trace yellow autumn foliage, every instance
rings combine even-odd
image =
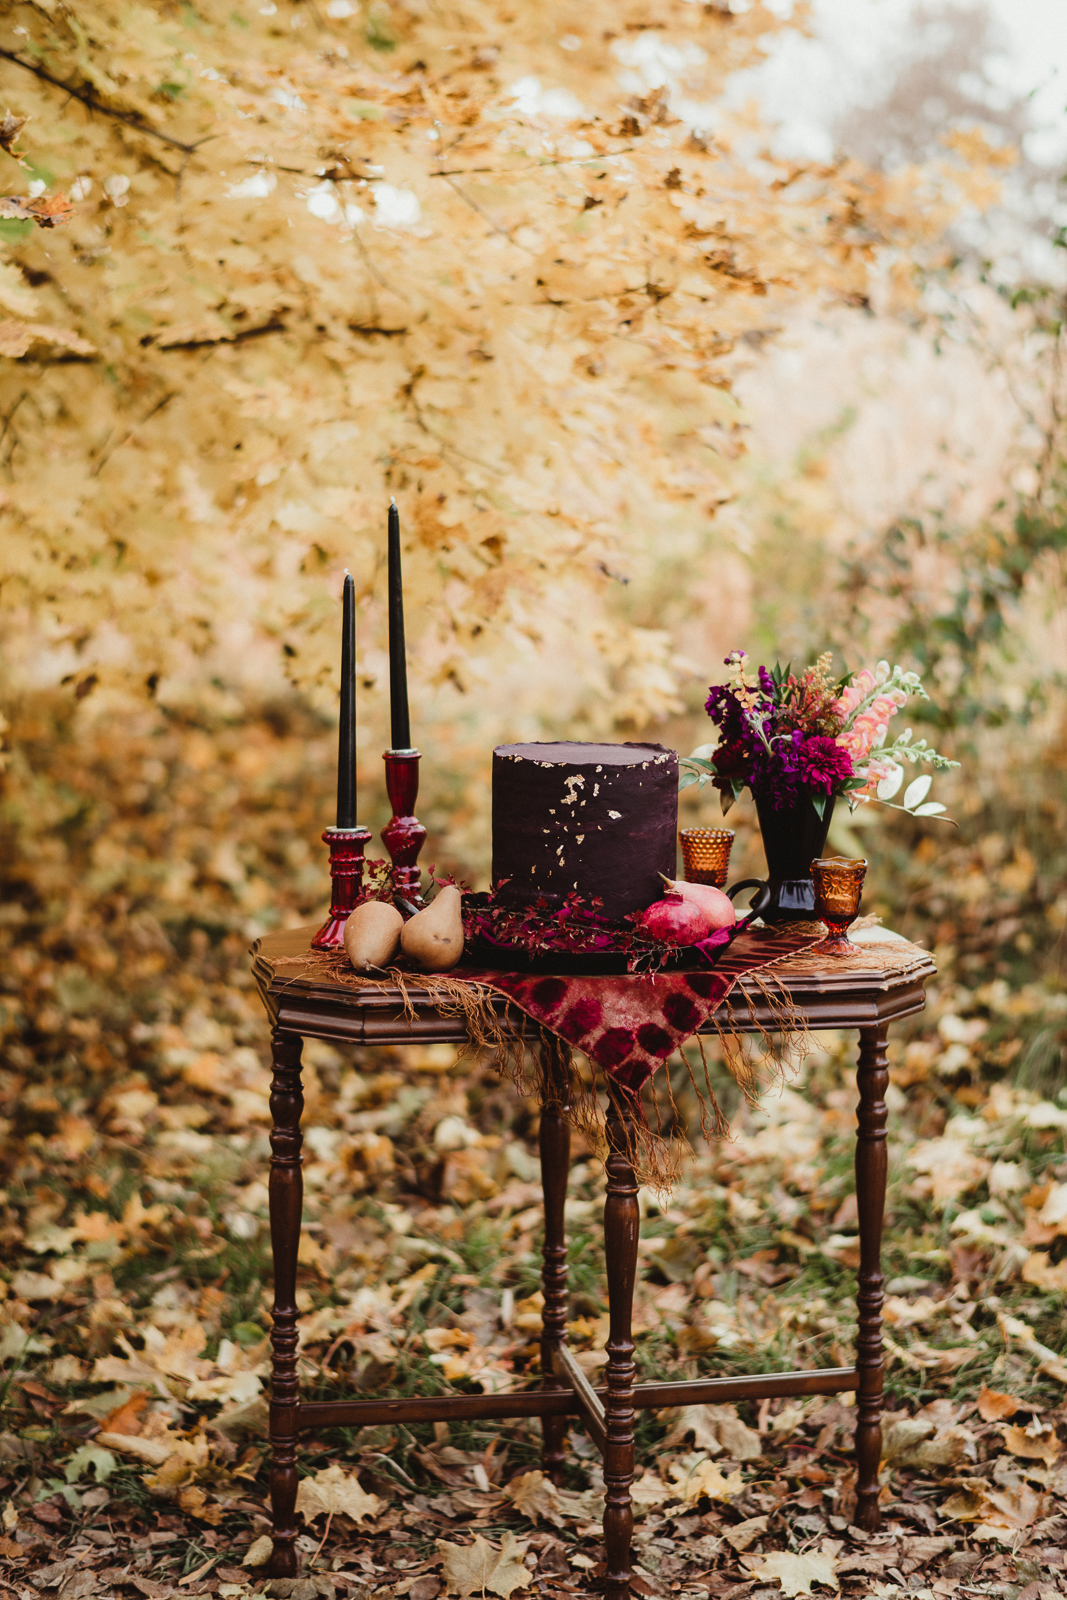
[[[769,158],[754,118],[723,109],[729,75],[758,62],[779,21],[770,10],[668,0],[367,0],[199,0],[179,6],[43,0],[10,7],[1,26],[0,77],[37,190],[70,194],[75,216],[65,228],[0,222],[7,253],[0,270],[0,514],[9,668],[17,680],[152,692],[166,703],[221,685],[242,694],[287,677],[327,705],[336,691],[338,591],[346,566],[357,580],[361,714],[384,743],[384,519],[393,494],[403,519],[416,738],[447,722],[460,767],[470,704],[480,704],[477,743],[565,726],[575,735],[643,725],[676,707],[679,676],[670,631],[686,610],[686,580],[729,546],[743,423],[730,383],[800,301],[863,305],[876,278],[907,295],[916,263],[932,259],[953,209],[984,194],[994,162],[977,138],[941,168],[886,177],[846,165],[796,169]],[[27,176],[0,154],[12,193]]]

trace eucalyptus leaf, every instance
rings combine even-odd
[[[908,787],[903,796],[902,803],[905,810],[913,811],[924,800],[932,784],[932,777],[928,774],[923,774],[912,782]]]
[[[893,799],[903,784],[904,776],[904,770],[898,764],[891,773],[881,780],[877,786],[876,792],[879,799],[884,801]]]
[[[930,816],[942,814],[946,809],[944,805],[936,802],[928,802],[915,808],[913,814],[917,816]]]

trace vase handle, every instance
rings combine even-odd
[[[760,916],[770,907],[773,897],[772,891],[766,880],[754,879],[742,880],[731,886],[725,892],[732,902],[735,895],[747,888],[753,888],[757,890],[757,894],[750,903],[748,914],[753,917]]]

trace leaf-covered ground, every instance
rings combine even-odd
[[[287,712],[210,728],[153,716],[115,733],[63,730],[46,705],[24,712],[4,790],[2,1262],[0,1297],[0,1580],[19,1597],[316,1596],[594,1593],[602,1567],[598,1455],[577,1427],[564,1489],[540,1478],[535,1423],[336,1431],[302,1449],[302,1578],[273,1585],[264,1578],[266,1333],[269,1325],[266,1026],[247,972],[247,942],[260,930],[321,915],[323,883],[314,837],[324,811],[325,734]],[[1040,1596],[1067,1592],[1067,1332],[1067,1109],[1040,1063],[1058,1058],[1066,1009],[1062,993],[1012,964],[1047,910],[1020,856],[979,838],[943,873],[928,942],[957,945],[923,1015],[899,1035],[892,1060],[883,1534],[866,1538],[853,1527],[852,1406],[825,1398],[640,1416],[636,1593],[742,1597],[805,1593]],[[535,1104],[449,1046],[363,1054],[306,1046],[303,1380],[309,1395],[500,1390],[537,1381],[540,1223]],[[699,1142],[666,1209],[645,1193],[636,1317],[643,1376],[689,1376],[848,1362],[855,1331],[852,1043],[826,1034],[801,1076],[750,1114],[720,1075],[734,1136],[710,1150]],[[606,1334],[598,1153],[576,1139],[570,1189],[571,1341],[590,1372],[603,1365]],[[983,873],[991,910],[964,886]],[[1037,1062],[1026,1087],[1011,1078],[1021,1061]],[[982,929],[1012,923],[1000,947]]]

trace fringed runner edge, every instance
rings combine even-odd
[[[707,1140],[729,1138],[729,1125],[715,1095],[702,1036],[695,1031],[684,1044],[697,1044],[704,1082],[700,1083],[684,1045],[665,1059],[661,1085],[653,1077],[637,1092],[614,1080],[587,1055],[592,1071],[591,1083],[576,1069],[571,1044],[526,1012],[515,998],[485,979],[455,978],[448,974],[410,973],[388,967],[378,980],[356,974],[343,951],[308,951],[297,955],[277,957],[267,963],[273,971],[292,966],[309,973],[350,989],[396,987],[407,1019],[414,1020],[416,1012],[409,989],[421,990],[442,1015],[462,1020],[467,1037],[458,1053],[492,1052],[496,1070],[511,1080],[519,1094],[544,1100],[551,1092],[544,1065],[545,1049],[554,1049],[568,1080],[568,1122],[588,1136],[599,1153],[605,1149],[605,1113],[598,1090],[598,1077],[631,1100],[634,1116],[627,1120],[631,1145],[629,1153],[638,1181],[661,1195],[670,1194],[680,1163],[693,1148],[682,1126],[671,1084],[669,1062],[680,1055],[700,1106],[701,1134]],[[747,1020],[733,1004],[736,982],[706,1019],[714,1025],[726,1066],[750,1106],[757,1105],[761,1092],[790,1076],[811,1048],[810,1030],[773,969],[804,957],[803,947],[746,970],[776,1022],[780,1043],[756,1015],[746,996]],[[761,1048],[757,1057],[746,1041],[746,1034],[758,1037]],[[645,1088],[655,1127],[642,1103]],[[810,931],[811,944],[823,934],[821,926]],[[669,1115],[665,1116],[659,1092],[665,1090]],[[505,1002],[499,1011],[493,998]]]

